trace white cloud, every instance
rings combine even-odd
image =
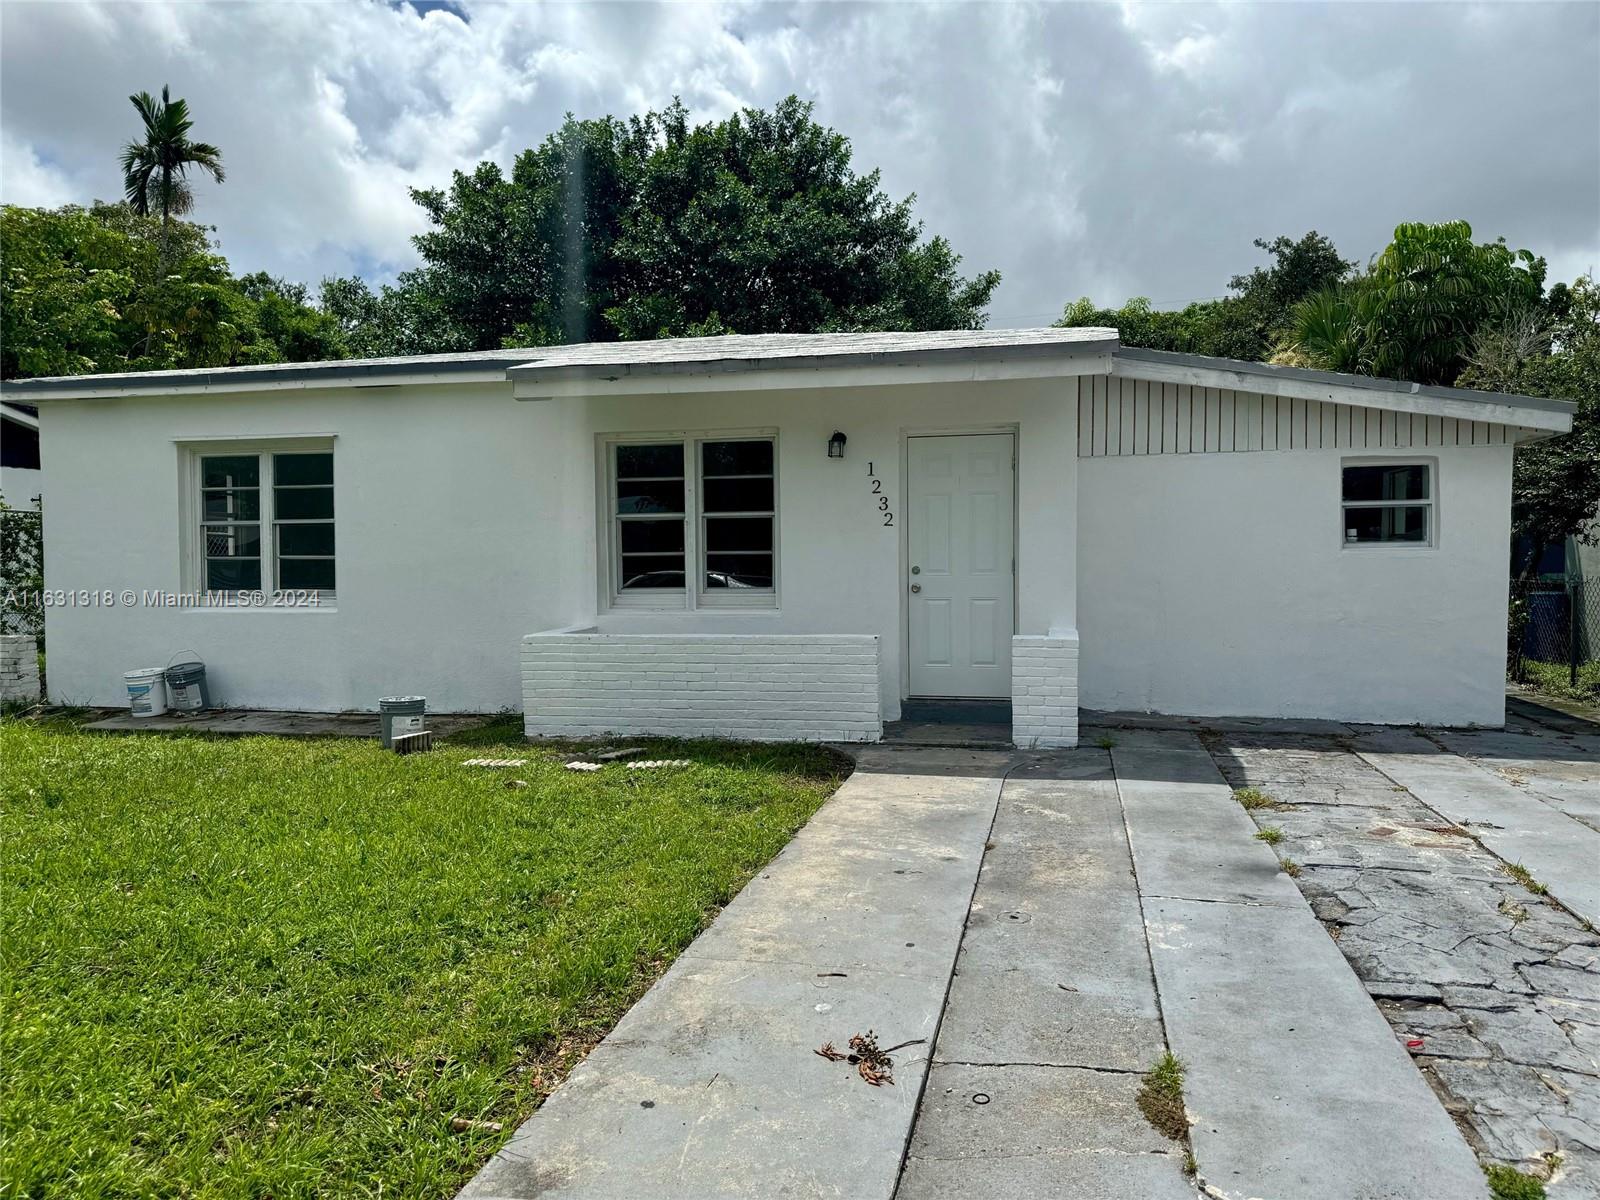
[[[1236,135],[1221,130],[1187,130],[1179,134],[1180,142],[1217,162],[1228,164],[1237,163],[1242,156],[1243,140]]]
[[[1600,52],[1600,6],[1228,5],[605,4],[465,5],[465,15],[382,4],[66,3],[0,4],[0,199],[39,205],[119,196],[116,154],[138,126],[126,95],[168,83],[193,106],[196,135],[223,147],[228,183],[196,182],[197,216],[214,225],[236,270],[266,269],[307,280],[355,270],[386,279],[416,260],[409,240],[424,224],[406,189],[441,185],[486,157],[503,165],[558,126],[563,113],[625,115],[681,96],[696,119],[721,118],[744,104],[769,105],[792,91],[816,101],[818,117],[852,138],[860,168],[880,167],[891,195],[915,192],[927,230],[947,235],[973,271],[997,265],[1007,278],[993,305],[996,324],[1043,323],[1080,293],[1111,303],[1139,293],[1168,304],[1221,293],[1229,276],[1256,261],[1251,238],[1319,228],[1355,258],[1379,249],[1398,220],[1466,216],[1478,232],[1546,253],[1556,275],[1600,261],[1600,105],[1591,74]]]

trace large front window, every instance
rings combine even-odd
[[[240,452],[231,449],[225,453],[198,453],[198,586],[207,593],[308,592],[331,595],[336,587],[333,460],[331,451]]]
[[[613,443],[609,449],[613,594],[621,605],[710,606],[737,604],[773,605],[776,594],[776,499],[775,444],[771,437],[706,437]]]

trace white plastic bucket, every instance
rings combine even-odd
[[[126,672],[124,676],[132,717],[159,716],[167,711],[165,679],[165,668],[155,667]]]

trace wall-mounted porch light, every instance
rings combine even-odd
[[[845,452],[845,447],[847,439],[845,434],[839,431],[834,431],[828,442],[828,458],[833,459],[843,459]]]

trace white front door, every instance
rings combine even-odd
[[[1014,442],[1011,434],[914,436],[908,439],[907,539],[909,551],[909,692],[914,697],[1010,697],[1012,688],[1010,659],[1014,602],[1013,526]]]

